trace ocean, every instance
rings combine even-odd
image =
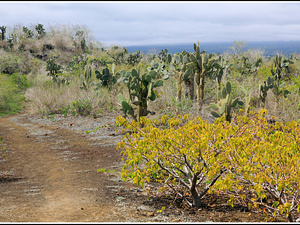
[[[292,54],[300,54],[300,41],[262,41],[260,42],[246,42],[246,46],[242,49],[245,51],[249,49],[253,49],[260,50],[264,52],[263,56],[268,56],[272,57],[279,53],[289,57]],[[170,53],[172,54],[184,51],[185,50],[188,52],[194,52],[193,45],[195,43],[187,43],[189,44],[159,45],[155,45],[133,46],[125,46],[127,50],[131,53],[136,52],[134,51],[139,50],[145,53],[152,53],[156,51],[156,54],[162,50],[167,49],[169,54]],[[218,54],[222,54],[230,51],[230,48],[235,44],[232,42],[199,42],[200,50],[205,50],[208,54],[213,53]]]

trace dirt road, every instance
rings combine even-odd
[[[52,222],[93,221],[98,222],[105,221],[109,222],[128,221],[132,220],[122,211],[131,209],[127,206],[118,205],[118,199],[125,198],[120,196],[120,189],[125,188],[126,184],[114,173],[98,173],[97,169],[102,168],[119,171],[121,167],[121,154],[115,149],[114,145],[97,145],[71,130],[77,124],[69,124],[70,129],[62,128],[53,122],[53,126],[49,126],[39,123],[33,123],[29,116],[25,113],[17,116],[4,117],[0,119],[0,134],[3,138],[7,153],[7,159],[1,162],[0,179],[0,221],[16,221]]]

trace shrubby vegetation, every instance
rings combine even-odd
[[[122,177],[142,186],[146,182],[158,181],[162,183],[162,191],[173,191],[191,206],[200,207],[202,198],[207,194],[223,194],[230,197],[229,204],[241,204],[255,211],[260,211],[271,217],[285,214],[289,221],[295,221],[299,216],[299,155],[300,90],[299,61],[298,53],[287,56],[277,53],[272,57],[265,57],[262,51],[254,49],[243,51],[246,42],[234,42],[232,47],[228,52],[221,54],[208,54],[198,43],[194,43],[194,52],[181,51],[175,54],[169,54],[167,49],[148,54],[138,51],[130,53],[122,46],[106,46],[96,41],[87,27],[57,24],[44,28],[42,23],[28,26],[18,25],[11,27],[1,26],[0,53],[0,115],[18,113],[25,104],[29,112],[43,116],[60,113],[65,116],[101,116],[107,114],[116,116],[118,125],[131,130],[132,134],[127,134],[119,144],[123,151],[125,163],[122,173]]]
[[[23,103],[25,100],[23,93],[30,85],[30,84],[26,76],[21,74],[15,73],[10,76],[9,76],[5,74],[0,74],[0,80],[1,78],[0,87],[0,116],[17,113],[22,109],[23,105]]]
[[[142,123],[146,125],[142,129],[135,121],[129,122],[121,117],[117,117],[117,123],[133,131],[132,135],[126,134],[124,139],[119,143],[118,148],[125,148],[123,153],[127,158],[121,174],[122,178],[129,179],[137,185],[141,185],[152,180],[163,183],[162,191],[168,188],[174,191],[190,205],[197,207],[201,207],[201,198],[207,193],[222,193],[231,197],[228,203],[232,205],[238,203],[250,209],[265,213],[266,215],[275,217],[279,214],[284,214],[292,222],[300,219],[299,214],[300,204],[299,193],[300,189],[299,184],[300,175],[299,171],[300,155],[300,126],[297,122],[293,121],[284,124],[279,122],[272,123],[267,118],[265,109],[256,114],[252,113],[247,116],[238,115],[230,123],[223,117],[218,119],[213,123],[209,123],[198,117],[192,120],[188,120],[188,116],[167,119],[164,115],[160,121],[143,118]],[[167,127],[162,126],[167,123]]]

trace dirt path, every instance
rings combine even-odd
[[[114,175],[103,173],[97,173],[97,169],[102,168],[110,169],[121,162],[120,155],[113,147],[90,145],[90,142],[74,132],[58,126],[49,126],[33,123],[27,119],[27,113],[16,116],[4,117],[0,119],[0,129],[7,151],[7,159],[1,162],[0,221],[35,221],[42,222],[105,221],[111,222],[131,220],[118,213],[121,207],[116,207],[117,191],[113,186],[120,188],[125,184]]]
[[[154,192],[153,186],[148,185],[143,189],[122,181],[119,174],[123,164],[120,151],[116,150],[116,145],[123,135],[115,134],[114,117],[108,116],[97,118],[70,117],[64,118],[61,114],[45,118],[24,113],[17,115],[0,118],[0,134],[3,138],[4,146],[7,150],[6,159],[0,161],[0,222],[208,222],[264,222],[264,215],[250,213],[239,207],[232,208],[226,204],[226,199],[209,196],[203,200],[203,209],[189,209],[183,206],[174,206],[172,198],[167,196],[156,197],[153,193],[147,193],[147,189]],[[115,173],[97,172],[97,169],[115,170]],[[161,213],[156,212],[163,206],[168,208]],[[85,133],[99,127],[103,127],[93,132]]]

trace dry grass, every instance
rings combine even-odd
[[[64,109],[68,107],[68,106],[72,107],[75,103],[82,106],[87,108],[87,114],[95,115],[112,114],[119,114],[119,109],[117,96],[119,92],[124,92],[124,86],[116,86],[111,90],[103,87],[95,91],[93,87],[88,90],[81,89],[78,84],[78,81],[74,80],[68,85],[66,85],[59,87],[54,84],[53,85],[51,80],[45,80],[43,86],[41,80],[39,83],[41,84],[30,88],[26,90],[25,96],[28,101],[28,108],[31,114],[50,114],[57,113],[60,109]]]

